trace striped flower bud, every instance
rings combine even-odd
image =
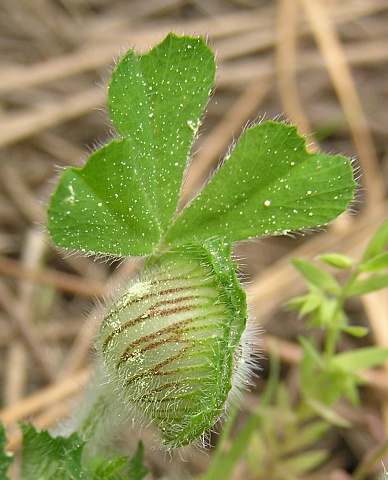
[[[163,442],[169,449],[188,444],[204,433],[222,413],[227,400],[233,390],[234,380],[247,370],[245,354],[240,342],[246,323],[246,300],[235,274],[235,266],[230,261],[230,246],[223,246],[222,256],[219,247],[214,248],[214,244],[208,248],[197,245],[184,246],[164,254],[150,266],[146,267],[140,277],[129,286],[124,294],[106,312],[100,331],[100,348],[108,373],[130,404],[149,421],[153,422],[158,428]]]

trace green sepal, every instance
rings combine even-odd
[[[220,236],[232,242],[267,234],[282,234],[293,230],[326,224],[345,210],[352,199],[355,185],[352,169],[348,159],[338,155],[327,155],[319,153],[307,153],[305,146],[305,139],[298,135],[296,128],[282,123],[267,121],[245,130],[233,150],[200,193],[179,215],[167,233],[165,241],[169,244],[180,244],[195,240],[201,241],[205,238]]]

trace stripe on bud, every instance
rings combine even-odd
[[[230,246],[214,242],[206,246],[188,245],[165,253],[146,267],[138,280],[130,285],[120,299],[114,303],[106,313],[101,326],[99,346],[109,374],[131,404],[158,427],[163,442],[167,447],[172,448],[188,444],[204,433],[221,414],[232,388],[233,377],[240,377],[238,370],[247,370],[243,350],[239,344],[246,322],[246,300],[235,274],[235,266],[230,260]]]

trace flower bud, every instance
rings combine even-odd
[[[230,260],[230,247],[221,244],[207,246],[191,245],[177,248],[164,254],[144,268],[143,273],[107,311],[101,325],[99,347],[108,373],[128,401],[147,421],[151,421],[158,427],[163,443],[169,448],[178,447],[192,442],[210,428],[222,413],[235,379],[244,382],[247,370],[246,351],[241,347],[240,340],[246,324],[247,315],[245,295],[239,284],[235,274],[235,266]]]

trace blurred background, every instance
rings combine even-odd
[[[217,81],[193,153],[193,159],[185,187],[184,201],[194,196],[246,126],[264,119],[282,119],[296,125],[308,138],[309,149],[352,156],[360,187],[351,214],[345,214],[324,230],[287,237],[262,238],[236,246],[235,251],[246,286],[252,315],[263,330],[262,341],[257,347],[263,357],[256,388],[244,395],[236,424],[253,410],[268,377],[268,345],[272,346],[281,362],[281,376],[291,403],[296,396],[295,369],[302,355],[295,337],[305,330],[303,321],[285,307],[285,301],[304,292],[304,283],[289,261],[293,256],[311,259],[327,250],[358,257],[376,228],[387,216],[388,152],[388,0],[31,0],[0,0],[0,416],[7,426],[9,448],[17,452],[21,441],[16,421],[30,419],[40,428],[48,428],[63,420],[88,379],[95,322],[87,321],[87,313],[94,309],[94,298],[103,296],[108,280],[124,278],[136,269],[136,261],[117,263],[70,255],[53,247],[45,231],[45,207],[59,172],[67,165],[82,165],[91,151],[113,137],[106,106],[106,85],[114,62],[129,46],[142,53],[163,39],[169,31],[205,36],[217,55]],[[361,406],[344,408],[353,429],[334,429],[324,441],[331,457],[303,478],[347,479],[346,474],[383,444],[388,435],[388,370],[367,371]],[[344,349],[367,344],[388,345],[388,292],[384,290],[348,304],[348,313],[354,323],[370,327],[370,334],[361,340],[344,340]],[[170,456],[159,450],[149,451],[153,444],[152,434],[145,431],[146,461],[150,472],[147,478],[188,478],[206,471],[213,455],[192,448],[183,462],[179,454]],[[229,478],[261,478],[255,471],[255,444],[251,442],[234,466]],[[378,467],[367,478],[378,478]]]

